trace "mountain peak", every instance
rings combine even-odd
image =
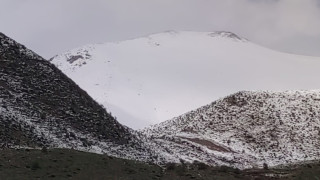
[[[222,31],[208,32],[178,31],[168,31],[119,42],[83,46],[53,57],[51,62],[68,75],[99,102],[103,104],[118,117],[119,121],[133,128],[142,128],[148,125],[157,123],[180,115],[218,98],[223,97],[240,90],[277,90],[300,89],[318,89],[317,76],[320,72],[317,68],[320,64],[319,58],[306,57],[287,54],[273,51],[250,42],[231,32]],[[135,121],[132,119],[140,119],[140,124]],[[166,97],[159,97],[159,94],[165,94]],[[119,90],[123,90],[120,95]]]
[[[215,31],[213,32],[208,34],[209,36],[214,37],[220,37],[232,39],[238,41],[244,42],[248,41],[247,39],[243,38],[232,32],[224,31]]]
[[[184,36],[182,35],[191,36],[198,36],[200,37],[204,35],[207,35],[211,37],[218,37],[223,38],[230,39],[234,40],[238,42],[247,42],[248,40],[244,38],[239,36],[236,34],[232,32],[226,31],[216,31],[210,32],[192,31],[181,31],[169,30],[160,33],[156,33],[149,36],[148,37],[148,38],[161,35],[166,35],[175,36],[179,35]]]

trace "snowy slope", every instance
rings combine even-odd
[[[271,166],[292,163],[297,163],[312,160],[320,160],[320,91],[297,91],[275,92],[254,92],[244,91],[229,96],[175,118],[145,129],[142,132],[152,139],[165,149],[167,153],[175,156],[179,156],[187,161],[197,160],[203,162],[214,165],[222,165],[235,166],[240,168],[257,167],[262,167],[264,162]]]
[[[145,37],[120,42],[89,45],[66,52],[51,59],[53,63],[91,95],[95,99],[106,107],[121,123],[136,129],[167,120],[180,115],[222,97],[241,90],[293,90],[320,89],[318,78],[320,74],[320,58],[295,55],[278,52],[261,47],[231,33],[225,32],[179,32],[169,31],[163,33],[155,34]]]
[[[71,148],[79,150],[111,155],[118,157],[143,161],[158,163],[170,160],[177,161],[169,156],[162,157],[158,149],[152,150],[152,142],[149,143],[140,135],[116,121],[115,118],[108,113],[84,91],[52,64],[0,32],[0,149],[5,148],[14,148],[25,147],[40,148],[44,146],[54,148]]]

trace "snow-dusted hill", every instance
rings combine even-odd
[[[170,31],[139,38],[120,42],[89,45],[66,52],[51,59],[53,63],[91,95],[95,99],[106,107],[122,123],[133,128],[140,128],[167,120],[180,115],[217,99],[241,90],[291,90],[320,89],[319,76],[320,58],[295,55],[278,52],[258,46],[232,33],[226,32],[178,32]]]
[[[119,123],[84,91],[52,64],[39,56],[35,53],[1,33],[0,34],[0,149],[5,148],[36,147],[67,148],[98,153],[103,153],[114,156],[124,158],[141,160],[142,161],[163,162],[163,158],[150,147],[152,143],[148,144],[139,137],[137,133]]]
[[[258,92],[242,91],[180,116],[168,121],[147,128],[141,131],[160,145],[165,148],[165,152],[174,156],[179,156],[183,159],[189,161],[197,160],[214,165],[224,165],[235,166],[240,168],[255,167],[262,167],[264,162],[271,166],[320,159],[320,91],[298,91],[276,92]]]

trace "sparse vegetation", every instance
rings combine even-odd
[[[175,169],[175,163],[167,163],[166,168],[166,169],[170,171]]]
[[[40,165],[38,161],[34,161],[33,163],[32,161],[31,168],[32,170],[36,170],[40,168]]]
[[[139,180],[159,179],[166,180],[178,179],[185,180],[194,179],[198,180],[227,179],[227,180],[240,179],[315,179],[320,176],[320,162],[315,162],[304,165],[296,165],[274,169],[275,168],[261,169],[256,169],[238,170],[240,169],[225,166],[217,167],[211,167],[199,162],[179,164],[170,163],[163,167],[130,160],[126,160],[107,156],[64,149],[48,149],[48,153],[44,153],[39,150],[22,150],[5,149],[0,151],[0,179],[77,179],[121,179],[130,180],[134,179]]]
[[[204,163],[217,166],[226,164],[230,164],[239,168],[251,168],[258,164],[260,168],[268,169],[268,164],[286,164],[303,162],[307,159],[319,159],[320,152],[319,143],[319,116],[320,102],[318,98],[320,91],[293,91],[279,92],[257,91],[241,91],[231,95],[172,119],[172,120],[144,129],[143,132],[157,141],[158,145],[166,148],[168,152],[173,154],[178,151],[181,157],[195,158]],[[235,152],[229,157],[225,159],[225,152]],[[212,153],[212,151],[219,152],[221,153]]]

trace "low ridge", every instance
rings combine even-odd
[[[178,117],[143,130],[142,132],[155,141],[161,146],[165,147],[168,153],[183,157],[188,161],[198,160],[213,165],[224,165],[233,166],[241,168],[262,167],[264,163],[273,166],[284,164],[296,163],[314,160],[319,160],[320,152],[320,91],[308,91],[262,92],[241,91]]]

